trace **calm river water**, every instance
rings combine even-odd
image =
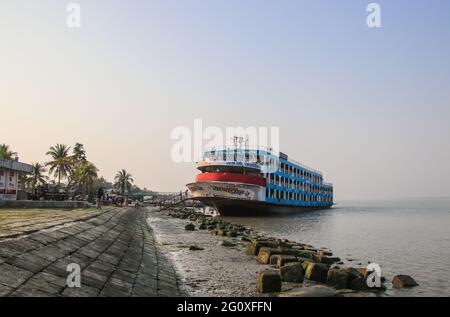
[[[429,199],[417,200],[406,200],[362,202],[363,201],[342,201],[330,210],[307,212],[295,215],[270,217],[224,217],[228,220],[250,226],[260,232],[273,236],[311,244],[316,247],[328,247],[337,256],[346,259],[346,263],[356,266],[360,263],[367,266],[367,261],[378,263],[381,267],[382,273],[389,282],[395,274],[408,274],[414,277],[421,286],[407,290],[388,290],[386,294],[394,296],[450,296],[450,199]]]

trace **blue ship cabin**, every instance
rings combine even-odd
[[[287,155],[281,152],[276,155],[270,150],[257,150],[234,148],[236,149],[215,150],[211,150],[204,153],[203,161],[207,162],[218,161],[223,162],[224,170],[228,165],[227,172],[254,174],[256,170],[260,176],[266,180],[265,195],[265,201],[269,203],[298,206],[315,207],[325,207],[333,205],[333,185],[329,183],[324,183],[322,173],[297,162],[289,159]],[[241,166],[242,170],[236,170],[236,166]],[[220,172],[222,166],[216,167]],[[234,170],[230,168],[233,166]]]

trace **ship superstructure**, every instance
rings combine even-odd
[[[195,182],[186,185],[194,198],[202,201],[205,205],[214,207],[223,215],[234,214],[232,215],[259,214],[277,212],[290,212],[311,209],[330,208],[333,204],[333,188],[332,184],[324,182],[322,173],[292,160],[285,154],[280,152],[275,154],[270,150],[233,148],[235,149],[210,150],[205,152],[201,160],[197,164],[197,168],[202,172],[196,176]]]

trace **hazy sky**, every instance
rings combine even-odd
[[[297,160],[323,171],[326,180],[334,183],[336,199],[377,199],[403,197],[450,196],[450,1],[380,1],[382,24],[380,29],[367,28],[366,22],[368,1],[297,1],[215,0],[107,1],[95,0],[77,1],[81,6],[81,30],[66,27],[66,7],[71,1],[46,1],[0,0],[0,142],[10,144],[25,162],[45,161],[48,147],[58,142],[72,145],[78,141],[85,145],[89,159],[95,163],[106,178],[111,179],[118,169],[127,168],[138,185],[161,191],[177,191],[194,179],[196,172],[194,164],[173,162],[169,153],[174,142],[170,138],[171,130],[180,125],[192,127],[194,118],[202,118],[205,126],[279,126],[282,150]]]

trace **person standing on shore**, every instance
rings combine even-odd
[[[101,186],[98,190],[97,195],[97,209],[102,209],[103,200],[104,192],[102,187]]]

